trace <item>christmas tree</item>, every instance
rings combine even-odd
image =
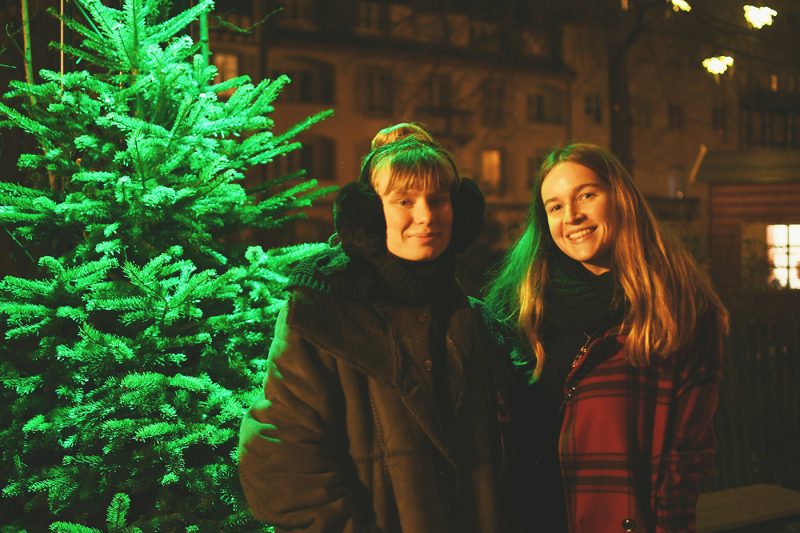
[[[82,17],[61,19],[67,29],[80,35],[80,45],[62,47],[84,69],[65,73],[41,70],[41,83],[13,82],[0,105],[0,126],[20,130],[31,137],[36,149],[18,158],[19,176],[7,176],[0,184],[0,222],[37,270],[32,278],[6,276],[0,283],[0,403],[0,513],[5,531],[153,531],[236,531],[256,529],[239,493],[236,451],[239,420],[263,376],[273,320],[283,298],[282,285],[289,265],[313,251],[313,244],[270,250],[233,243],[245,228],[277,228],[328,191],[299,172],[245,188],[244,172],[300,147],[293,137],[327,115],[316,115],[282,133],[272,134],[271,105],[288,78],[251,83],[246,76],[215,84],[215,71],[185,29],[213,6],[211,0],[203,0],[184,12],[169,16],[166,0],[125,0],[117,10],[95,0],[75,0]]]

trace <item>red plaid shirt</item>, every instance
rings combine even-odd
[[[593,342],[584,356],[577,360],[566,381],[564,417],[559,442],[559,452],[565,488],[570,532],[595,533],[631,531],[644,532],[694,532],[699,481],[711,471],[715,443],[712,425],[721,373],[722,349],[700,335],[694,344],[664,359],[655,358],[649,367],[637,368],[625,361],[624,336],[609,335]]]

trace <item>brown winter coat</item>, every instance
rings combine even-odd
[[[498,389],[504,389],[495,372],[509,360],[492,342],[477,311],[454,281],[447,298],[452,312],[446,326],[446,365],[450,385],[447,397],[450,423],[443,421],[426,373],[430,311],[426,306],[414,308],[397,304],[350,300],[310,290],[296,291],[278,319],[263,396],[256,400],[243,421],[240,442],[240,477],[254,516],[276,526],[277,531],[368,531],[421,533],[472,532],[487,533],[506,530],[501,521],[499,482],[502,475],[502,406],[498,406]],[[421,356],[426,364],[413,364]]]

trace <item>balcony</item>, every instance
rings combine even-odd
[[[424,106],[415,109],[415,120],[423,123],[434,138],[442,140],[449,140],[459,145],[465,144],[474,138],[476,134],[476,121],[475,114],[472,110]]]

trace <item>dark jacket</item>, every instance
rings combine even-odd
[[[295,291],[280,315],[271,348],[264,392],[248,411],[242,425],[240,443],[240,475],[245,494],[255,516],[284,531],[477,532],[504,531],[499,493],[504,460],[502,436],[505,417],[497,399],[504,394],[505,378],[500,377],[509,357],[488,333],[480,313],[454,281],[443,293],[447,311],[442,364],[446,366],[448,389],[444,399],[436,402],[427,371],[431,365],[429,337],[431,306],[409,307],[378,298],[352,299],[306,288]],[[355,276],[348,262],[337,275]]]
[[[592,342],[587,353],[575,361],[565,385],[565,408],[559,443],[559,453],[566,494],[570,533],[645,532],[695,532],[695,515],[700,480],[711,472],[715,443],[712,421],[716,407],[722,360],[721,346],[700,330],[693,344],[664,359],[655,358],[649,367],[637,368],[626,361],[623,335],[607,335]]]

